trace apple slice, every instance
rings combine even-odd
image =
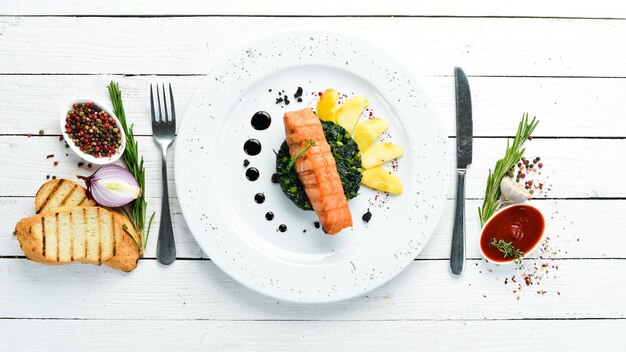
[[[368,149],[362,153],[362,164],[363,168],[368,169],[375,167],[382,164],[386,162],[397,158],[403,155],[403,148],[398,145],[388,142],[384,142],[375,144]]]
[[[361,183],[366,186],[380,191],[387,192],[391,194],[401,194],[403,190],[403,186],[401,180],[395,175],[381,166],[373,168],[364,170],[362,174],[362,178]]]
[[[316,108],[316,112],[319,118],[324,121],[336,122],[336,115],[338,108],[339,94],[336,90],[331,88],[326,90],[320,98],[317,104]]]
[[[367,106],[369,102],[366,98],[359,96],[353,96],[341,105],[337,111],[336,116],[336,123],[344,128],[349,133],[352,135],[361,116],[364,110]]]
[[[354,133],[353,138],[357,144],[361,152],[365,152],[389,127],[389,121],[385,119],[381,118],[374,118],[363,121],[358,124]]]

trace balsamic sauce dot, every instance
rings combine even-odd
[[[303,91],[302,87],[298,87],[295,94],[294,93],[294,98],[298,98],[302,96],[303,95]]]
[[[265,215],[266,220],[270,221],[274,219],[274,215],[273,212],[267,212]]]
[[[252,156],[257,155],[261,152],[261,144],[258,140],[254,139],[250,139],[244,143],[244,148],[245,153]]]
[[[250,181],[256,181],[259,177],[259,172],[257,168],[251,167],[246,170],[246,178]]]
[[[320,223],[321,222],[318,221],[314,222],[315,229],[316,228],[320,228]]]
[[[254,129],[259,130],[264,130],[268,128],[271,124],[271,117],[268,112],[262,111],[258,111],[252,116],[251,123]]]
[[[275,172],[274,174],[272,174],[271,178],[271,182],[274,183],[278,183],[278,176]]]
[[[366,223],[370,221],[372,217],[372,213],[368,209],[366,213],[363,214],[362,219],[362,220],[366,222]]]
[[[244,159],[243,166],[246,167],[250,165],[250,161],[248,159]]]
[[[286,232],[287,230],[287,226],[285,224],[281,224],[278,229],[278,231],[282,232]]]
[[[265,201],[265,197],[263,193],[257,193],[254,198],[255,202],[259,204],[261,204]]]

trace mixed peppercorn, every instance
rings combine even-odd
[[[65,130],[69,137],[80,150],[95,157],[110,157],[121,147],[121,132],[112,116],[102,110],[92,102],[84,103],[74,104],[66,117]]]
[[[543,191],[544,184],[528,176],[534,174],[541,174],[541,169],[543,168],[543,164],[540,157],[536,157],[531,161],[524,157],[522,157],[518,162],[516,166],[512,168],[507,172],[507,176],[515,179],[515,181],[522,184],[526,190],[528,190],[531,195],[535,193],[535,189],[541,193]]]

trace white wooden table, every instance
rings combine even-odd
[[[282,0],[271,3],[249,0],[214,2],[197,1],[67,1],[22,0],[0,3],[0,236],[0,350],[115,350],[188,351],[194,350],[343,351],[450,350],[455,347],[473,350],[523,350],[624,350],[626,319],[626,184],[624,180],[626,144],[626,10],[606,0],[575,5],[526,1],[507,7],[492,0],[475,4],[446,0],[431,5],[395,0],[368,2],[356,0],[337,2]],[[388,51],[419,75],[439,109],[454,148],[454,110],[452,68],[460,65],[469,76],[474,102],[475,159],[468,173],[468,266],[462,277],[453,277],[447,270],[455,188],[451,180],[445,212],[428,246],[405,272],[388,284],[364,296],[340,303],[310,306],[280,302],[251,292],[222,273],[202,252],[187,229],[171,184],[172,208],[179,258],[171,267],[159,266],[155,259],[156,231],[152,235],[146,256],[131,275],[80,263],[56,268],[27,261],[12,234],[15,221],[31,213],[34,194],[47,175],[70,178],[90,172],[59,143],[58,113],[68,99],[87,95],[107,103],[106,86],[111,79],[120,82],[129,119],[135,124],[139,142],[147,161],[147,193],[152,209],[160,207],[160,159],[150,134],[147,91],[149,82],[172,81],[180,113],[210,67],[235,49],[267,35],[302,28],[337,31],[357,36]],[[526,155],[543,157],[552,187],[539,202],[548,209],[549,260],[526,260],[523,270],[495,267],[482,260],[477,246],[479,229],[476,208],[481,202],[487,170],[499,158],[524,111],[542,120]],[[526,286],[522,277],[532,271],[537,262],[541,284]]]

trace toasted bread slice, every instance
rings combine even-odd
[[[124,223],[129,222],[127,218],[121,214],[101,207],[83,206],[76,207],[61,207],[21,220],[16,226],[16,235],[21,247],[27,258],[37,262],[48,264],[64,264],[74,261],[97,264],[107,263],[113,259],[109,266],[113,268],[125,271],[130,271],[134,269],[139,258],[139,251],[123,228]],[[132,226],[127,225],[129,232],[134,231]]]
[[[86,189],[71,180],[65,179],[54,179],[43,184],[38,191],[35,198],[35,210],[36,214],[43,213],[51,209],[66,206],[96,206],[95,202],[87,197]]]
[[[61,207],[51,211],[23,219],[16,226],[17,238],[26,256],[30,259],[49,264],[62,264],[77,261],[88,263],[100,264],[109,260],[115,255],[117,239],[122,235],[122,229],[120,224],[114,220],[114,214],[109,210],[98,207]]]

